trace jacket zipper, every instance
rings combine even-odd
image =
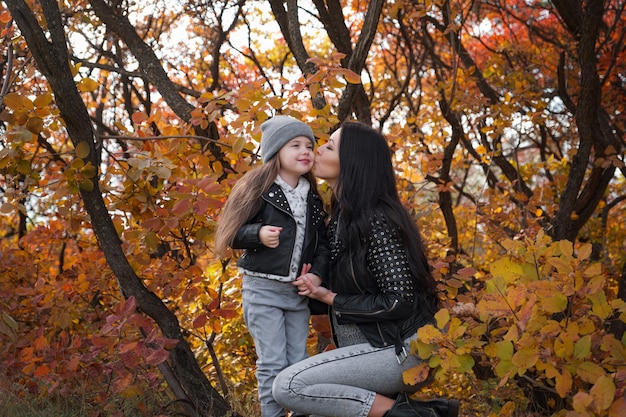
[[[386,312],[390,312],[394,310],[397,305],[398,301],[399,300],[394,300],[393,305],[388,309],[383,309],[375,311],[368,311],[370,312],[362,311],[352,311],[348,312],[336,311],[337,315],[340,316],[343,314],[348,315],[364,315],[366,316],[375,315]]]
[[[262,199],[264,200],[276,209],[284,213],[290,217],[293,221],[295,223],[297,222],[296,221],[293,215],[290,211],[283,209],[275,204],[274,205],[274,201],[267,198],[263,195],[262,194]],[[295,241],[295,236],[294,238],[294,242],[290,250],[291,256],[290,254],[289,262],[287,266],[287,276],[289,276],[291,272],[290,269],[293,258],[293,254],[296,242]],[[306,236],[306,229],[305,231],[305,238]],[[296,226],[297,228],[297,223]]]

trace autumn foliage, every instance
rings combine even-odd
[[[242,319],[235,253],[221,260],[211,250],[219,212],[237,179],[256,164],[261,122],[276,114],[290,114],[310,124],[321,144],[340,121],[353,118],[381,129],[393,147],[400,194],[421,229],[445,303],[432,326],[421,328],[414,350],[425,362],[404,376],[415,384],[433,374],[434,383],[420,395],[460,396],[463,416],[622,416],[626,406],[626,258],[624,141],[626,128],[625,1],[533,1],[299,1],[296,21],[284,1],[143,2],[7,0],[0,4],[2,81],[0,120],[0,391],[15,391],[26,398],[80,395],[93,405],[92,416],[124,414],[118,400],[123,397],[142,415],[164,415],[176,409],[189,415],[257,415],[254,347]],[[328,347],[328,324],[317,317],[310,332],[310,354]]]

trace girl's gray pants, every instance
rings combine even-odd
[[[256,364],[257,368],[258,394],[261,406],[262,417],[285,417],[285,409],[275,401],[272,395],[272,385],[275,377],[283,369],[308,357],[306,347],[308,335],[310,314],[307,298],[297,295],[298,289],[289,282],[282,282],[274,280],[244,275],[242,287],[242,301],[245,322],[254,341],[257,358]]]

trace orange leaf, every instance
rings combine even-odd
[[[424,382],[428,377],[431,369],[427,362],[423,362],[418,365],[414,367],[403,372],[403,382],[408,385],[415,385],[419,383]]]
[[[144,121],[148,119],[148,115],[144,112],[137,112],[133,114],[131,118],[132,118],[133,123],[137,124],[141,124]]]
[[[626,410],[626,397],[621,397],[615,401],[609,410],[608,417],[622,417],[623,415],[624,410]]]
[[[39,377],[47,375],[50,373],[50,369],[46,365],[42,365],[38,367],[35,370],[33,375],[36,377]]]
[[[91,340],[93,346],[98,347],[107,347],[111,345],[112,343],[110,339],[108,338],[101,337],[97,336],[93,336]]]

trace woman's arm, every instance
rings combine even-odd
[[[368,240],[367,267],[375,280],[379,293],[354,295],[338,294],[334,299],[334,309],[340,323],[353,323],[404,319],[414,314],[413,302],[416,290],[406,250],[397,231],[388,223],[382,214],[376,214],[372,220],[372,230]],[[360,276],[353,279],[360,281],[373,278]],[[367,287],[363,283],[361,287]]]

